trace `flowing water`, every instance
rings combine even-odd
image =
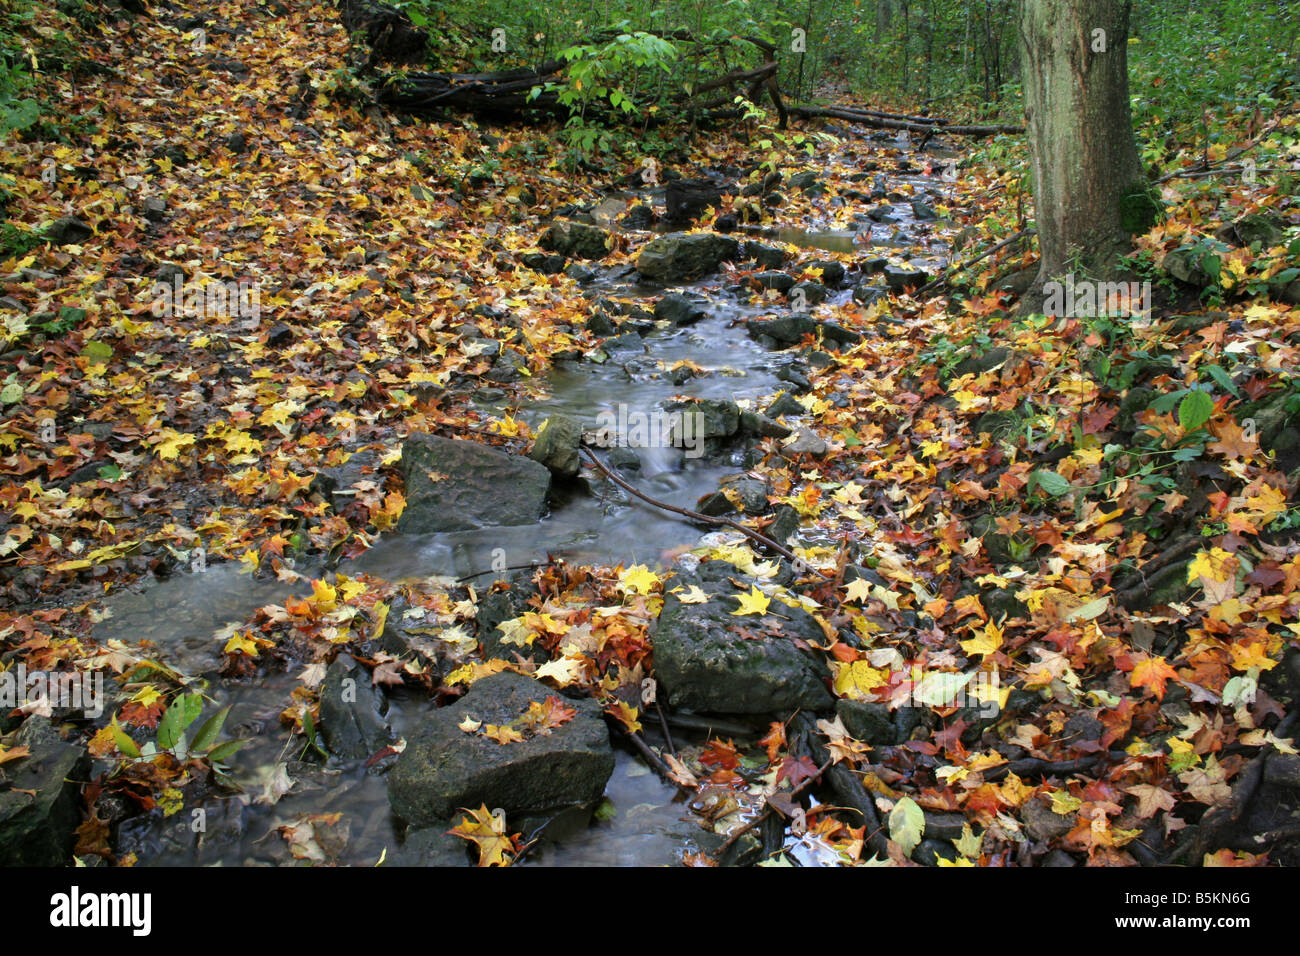
[[[246,791],[242,796],[209,801],[205,832],[194,833],[190,809],[165,820],[158,811],[122,824],[121,852],[135,851],[142,865],[268,865],[292,863],[287,843],[274,830],[311,814],[343,813],[334,830],[331,861],[370,866],[401,841],[400,824],[390,813],[384,776],[356,764],[299,762],[277,720],[298,680],[295,673],[276,673],[260,681],[213,682],[207,690],[219,706],[232,706],[227,732],[251,741],[235,758],[233,777]],[[745,319],[775,311],[760,300],[745,304],[714,281],[681,288],[704,297],[707,317],[687,328],[658,328],[645,334],[645,353],[619,354],[604,362],[561,363],[532,388],[520,414],[535,428],[551,413],[566,413],[595,430],[602,414],[650,414],[672,400],[687,397],[740,400],[764,398],[785,387],[775,374],[791,356],[764,350],[743,332]],[[475,574],[492,567],[495,549],[504,547],[511,566],[560,556],[573,563],[660,563],[666,551],[697,541],[703,530],[601,483],[557,501],[550,515],[529,527],[419,536],[385,535],[361,558],[338,567],[345,574],[365,573],[391,580]],[[225,563],[108,597],[109,616],[96,627],[97,638],[152,642],[151,654],[187,675],[213,674],[231,629],[267,603],[279,603],[306,586],[254,578]],[[606,793],[615,814],[573,837],[533,851],[529,865],[651,865],[677,863],[684,852],[716,843],[668,786],[635,757],[621,751]],[[647,495],[687,508],[740,468],[735,462],[691,458],[673,448],[644,448],[634,483]],[[864,240],[863,232],[785,230],[774,237],[808,248],[850,251]],[[388,695],[389,719],[398,737],[416,724],[432,703],[399,689]],[[588,290],[592,294],[641,297],[648,309],[657,293],[610,281]],[[701,370],[679,385],[665,372],[685,360]],[[891,244],[885,230],[866,230],[867,244]],[[912,224],[906,205],[901,205],[902,223],[891,226],[887,233]],[[283,793],[290,781],[275,775],[285,765],[294,786]],[[320,568],[298,568],[309,576]],[[847,290],[830,301],[845,301]]]

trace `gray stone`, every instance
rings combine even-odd
[[[327,747],[333,754],[348,759],[360,759],[370,756],[393,740],[391,729],[383,714],[387,706],[382,694],[373,685],[371,675],[349,654],[341,654],[329,665],[320,692],[320,728]]]
[[[800,429],[794,440],[782,446],[783,453],[787,455],[808,454],[818,458],[828,454],[829,448],[826,442],[809,429]]]
[[[54,245],[78,244],[92,237],[94,232],[91,227],[75,217],[67,216],[56,220],[45,232],[46,238]]]
[[[774,418],[788,415],[801,416],[807,414],[807,410],[790,392],[782,392],[766,409],[765,414]]]
[[[0,780],[8,784],[0,793],[0,866],[67,866],[75,840],[75,831],[81,822],[80,803],[80,784],[88,780],[91,764],[86,748],[64,742],[46,717],[29,716],[15,735],[13,745],[29,747],[29,755],[4,764],[0,769]]]
[[[526,676],[507,671],[479,679],[463,698],[432,713],[408,738],[407,747],[388,774],[389,798],[395,812],[415,826],[429,826],[451,817],[458,808],[502,808],[508,815],[556,812],[572,806],[589,804],[600,797],[615,765],[601,706],[591,699],[572,700]],[[519,722],[533,702],[543,703],[549,697],[559,697],[565,706],[578,711],[572,719],[544,733],[502,745],[480,733],[468,733],[459,727],[466,719],[500,726]]]
[[[720,562],[706,562],[721,566],[702,587],[711,599],[699,604],[683,604],[675,594],[668,593],[653,630],[655,672],[670,705],[707,712],[740,714],[786,712],[793,709],[828,710],[834,701],[825,683],[830,673],[820,653],[806,645],[824,642],[825,637],[816,621],[805,611],[773,601],[764,615],[735,616],[737,588],[728,578],[742,576],[738,569]]]
[[[734,261],[740,257],[740,245],[735,239],[712,233],[698,233],[692,234],[674,233],[654,239],[643,247],[636,261],[637,271],[644,277],[659,282],[673,282],[699,278],[716,272],[723,261]]]
[[[577,476],[581,465],[579,448],[582,437],[582,424],[569,416],[557,414],[550,417],[543,422],[536,434],[533,446],[527,456],[544,465],[556,478],[569,479]]]
[[[544,513],[551,480],[550,472],[538,462],[478,443],[416,433],[405,442],[399,467],[405,478],[406,507],[397,525],[398,532],[415,533],[474,530],[483,527],[524,525],[534,522]]]
[[[928,274],[923,270],[917,267],[886,265],[884,272],[886,284],[891,291],[902,292],[907,289],[915,289],[925,284],[928,279]]]
[[[1028,834],[1036,841],[1047,843],[1064,836],[1071,830],[1076,822],[1074,816],[1065,816],[1055,813],[1047,802],[1038,798],[1034,798],[1027,801],[1021,809],[1020,818]]]
[[[432,826],[408,829],[403,843],[386,858],[385,866],[404,867],[468,867],[474,865],[470,855],[474,847],[470,842],[447,832],[456,824],[453,820],[444,820]]]
[[[542,248],[571,258],[590,259],[601,259],[609,252],[609,235],[606,231],[595,226],[569,220],[558,220],[551,223],[543,234],[539,243]]]
[[[896,741],[896,732],[891,714],[887,705],[879,702],[871,702],[846,699],[839,699],[836,703],[836,712],[851,736],[860,741],[874,745],[893,745]]]
[[[704,318],[707,313],[699,302],[685,295],[677,293],[671,293],[661,297],[656,303],[654,309],[654,315],[656,319],[669,321],[678,326],[685,326],[693,324]]]

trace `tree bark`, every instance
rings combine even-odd
[[[1034,310],[1041,304],[1043,283],[1070,272],[1096,279],[1113,278],[1120,273],[1119,258],[1128,252],[1132,234],[1146,231],[1154,219],[1156,208],[1138,155],[1131,119],[1127,72],[1127,40],[1131,0],[1024,0],[1020,25],[1026,119],[1031,155],[1042,270],[1022,305]]]

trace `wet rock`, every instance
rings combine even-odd
[[[767,614],[736,617],[738,589],[730,579],[743,577],[735,566],[712,560],[700,566],[697,579],[684,575],[683,584],[698,583],[711,599],[701,604],[683,604],[675,594],[668,593],[652,633],[656,672],[669,704],[705,712],[742,714],[784,712],[794,709],[826,710],[834,703],[825,682],[830,673],[822,656],[808,645],[825,641],[820,627],[807,612],[772,600]]]
[[[795,313],[773,319],[752,319],[747,324],[747,333],[754,338],[765,335],[785,346],[796,345],[803,341],[807,336],[815,335],[820,324],[810,316],[803,313]]]
[[[940,859],[951,861],[955,860],[958,854],[952,842],[948,841],[932,839],[925,839],[916,847],[911,856],[913,861],[924,866],[937,866]]]
[[[459,726],[468,719],[498,726],[516,724],[528,712],[530,703],[542,703],[559,693],[531,678],[508,671],[479,679],[461,700],[433,712],[408,737],[408,745],[389,773],[389,798],[395,812],[414,825],[428,826],[450,817],[460,807],[503,809],[508,815],[550,813],[598,800],[614,768],[614,757],[600,705],[592,700],[560,699],[577,714],[547,733],[502,745],[481,734],[468,733]]]
[[[821,281],[827,288],[838,288],[843,281],[846,273],[845,265],[835,260],[816,260],[809,263],[808,267],[812,269],[819,269],[821,273]]]
[[[160,222],[165,218],[167,206],[166,202],[162,197],[147,197],[142,204],[141,209],[142,215],[147,219],[153,222]]]
[[[889,291],[884,287],[864,282],[855,287],[852,294],[854,301],[865,307],[870,307],[878,301],[888,298]]]
[[[267,335],[266,344],[271,347],[276,348],[282,347],[290,343],[293,338],[293,331],[291,327],[283,323],[277,323],[268,331]]]
[[[744,245],[744,253],[747,258],[753,259],[762,267],[769,270],[776,270],[780,268],[786,259],[785,251],[777,247],[770,246],[754,241],[747,241]]]
[[[668,321],[679,327],[693,324],[704,318],[707,314],[702,304],[698,301],[685,295],[677,293],[671,293],[661,297],[655,304],[654,311],[654,317],[659,320]]]
[[[780,381],[788,383],[800,394],[806,393],[812,389],[812,383],[802,372],[791,366],[784,366],[775,373],[775,377]]]
[[[795,174],[788,179],[788,186],[792,189],[800,189],[805,190],[818,183],[818,174],[814,171],[806,170]]]
[[[933,207],[926,203],[919,201],[912,201],[910,204],[914,218],[919,221],[930,221],[939,218]]]
[[[85,747],[64,742],[46,717],[29,716],[14,736],[11,745],[28,747],[30,755],[5,763],[0,769],[0,781],[6,785],[0,792],[0,866],[67,866],[75,841],[75,831],[81,822],[79,783],[88,779],[91,763]]]
[[[706,399],[695,402],[679,402],[668,404],[665,410],[695,415],[692,436],[697,439],[723,439],[733,437],[738,433],[740,426],[741,409],[733,401]],[[674,441],[676,436],[674,428]]]
[[[710,516],[721,516],[739,512],[748,515],[764,514],[770,509],[767,486],[764,482],[741,475],[722,480],[722,488],[701,498],[696,508],[699,513]]]
[[[797,307],[803,307],[807,305],[819,305],[829,297],[829,291],[821,283],[804,281],[793,285],[787,294],[790,300]]]
[[[782,446],[783,454],[790,455],[808,454],[817,457],[822,457],[828,453],[829,447],[826,442],[809,429],[800,429],[793,440],[786,443]]]
[[[563,271],[566,263],[565,257],[559,254],[527,253],[522,256],[521,261],[529,269],[546,275],[557,274]]]
[[[45,231],[45,236],[52,244],[57,246],[81,243],[93,236],[93,229],[84,222],[75,217],[67,216],[57,220]]]
[[[656,216],[652,207],[644,204],[638,204],[629,209],[621,221],[622,226],[630,229],[645,230],[650,229],[656,221]]]
[[[869,209],[866,214],[871,221],[879,223],[893,224],[901,221],[891,206],[886,204]]]
[[[960,377],[967,374],[980,375],[998,368],[1011,359],[1014,353],[1010,349],[1002,347],[996,347],[984,352],[971,354],[957,363],[953,371],[953,377]]]
[[[580,455],[579,448],[582,437],[582,424],[569,416],[556,414],[546,419],[539,428],[528,457],[546,466],[556,478],[569,479],[576,477],[580,469]]]
[[[765,416],[755,412],[746,410],[741,412],[740,429],[743,433],[761,437],[786,438],[793,432],[790,428]]]
[[[341,654],[330,664],[320,691],[320,728],[327,747],[331,753],[346,759],[360,759],[371,756],[393,740],[392,730],[384,716],[387,706],[384,696],[374,687],[370,673],[349,654]]]
[[[785,504],[776,506],[774,518],[766,531],[767,536],[778,543],[785,544],[798,530],[800,526],[800,517],[798,513],[793,507]]]
[[[893,745],[896,741],[896,732],[891,714],[887,705],[879,702],[861,701],[840,698],[836,703],[836,713],[851,736],[860,741],[874,745]]]
[[[1027,832],[1034,840],[1046,843],[1064,836],[1073,828],[1075,820],[1073,815],[1065,816],[1055,813],[1047,802],[1037,797],[1027,801],[1021,809],[1021,820]]]
[[[891,264],[886,266],[884,272],[886,283],[889,289],[895,292],[902,292],[908,289],[915,289],[925,284],[928,279],[928,275],[924,270],[909,266],[896,266]]]
[[[581,285],[585,285],[593,281],[598,276],[598,272],[593,268],[578,263],[574,263],[566,268],[564,271],[567,276]]]
[[[472,843],[448,833],[460,818],[459,813],[456,818],[440,821],[432,826],[408,829],[403,843],[386,858],[385,866],[406,867],[466,867],[474,865],[471,855]]]
[[[789,392],[782,392],[768,407],[765,411],[765,415],[776,418],[788,415],[799,416],[807,414],[807,409]]]
[[[604,337],[616,334],[617,327],[611,317],[602,311],[597,311],[590,316],[586,323],[586,329],[596,335]]]
[[[666,217],[670,222],[685,223],[695,219],[710,207],[715,207],[720,203],[723,193],[721,184],[705,179],[693,179],[684,178],[670,181],[665,188],[665,199]]]
[[[740,244],[734,239],[712,233],[691,234],[675,233],[654,239],[643,247],[636,261],[636,269],[643,277],[660,282],[673,282],[699,278],[716,272],[723,261],[733,261],[739,258]]]
[[[757,283],[761,289],[775,289],[780,292],[785,293],[795,285],[795,279],[786,273],[773,271],[765,271],[751,276],[750,280]]]
[[[551,479],[550,471],[535,461],[478,443],[416,433],[405,442],[399,467],[405,478],[406,507],[396,529],[404,534],[471,530],[483,527],[524,525],[536,521],[544,512]]]
[[[603,343],[602,348],[610,355],[618,353],[643,353],[645,349],[645,342],[637,332],[628,332],[621,335],[608,339]]]
[[[609,233],[596,226],[570,220],[556,220],[549,225],[539,241],[541,248],[569,258],[588,259],[601,259],[608,253],[610,241]]]
[[[1231,223],[1227,223],[1216,231],[1215,238],[1239,247],[1247,247],[1257,242],[1265,250],[1280,244],[1284,236],[1286,221],[1274,213],[1265,212],[1248,214]]]
[[[352,454],[344,464],[322,469],[315,474],[309,487],[310,494],[319,494],[330,502],[334,511],[340,511],[355,498],[354,486],[364,480],[375,480],[374,470],[377,465],[377,456],[374,450],[362,450]]]
[[[636,473],[641,470],[642,464],[639,456],[636,451],[628,447],[617,446],[609,450],[608,457],[608,464],[616,470],[625,473]]]

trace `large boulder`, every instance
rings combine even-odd
[[[0,767],[0,836],[0,866],[64,866],[69,863],[75,839],[75,831],[81,820],[79,783],[88,779],[91,764],[86,748],[64,742],[47,718],[30,715],[16,734],[12,745],[28,747],[30,753]]]
[[[551,223],[540,239],[539,244],[542,248],[571,258],[598,259],[602,258],[609,252],[609,233],[595,226],[569,220],[557,220]]]
[[[713,233],[700,233],[692,234],[674,233],[654,239],[643,247],[636,262],[636,269],[645,278],[661,282],[674,282],[700,278],[716,272],[723,261],[734,261],[740,257],[740,244],[734,239]]]
[[[835,704],[826,682],[830,673],[822,656],[807,645],[826,642],[821,626],[809,613],[772,599],[765,614],[737,616],[739,589],[732,579],[744,576],[734,566],[714,560],[700,565],[698,581],[683,575],[682,585],[698,584],[710,598],[703,603],[685,604],[673,593],[667,594],[653,632],[655,673],[670,706],[714,713],[749,714],[785,713],[795,709],[826,710]]]
[[[408,745],[389,773],[389,798],[395,812],[414,826],[430,826],[451,817],[459,808],[501,808],[509,815],[549,814],[595,802],[602,794],[616,763],[600,705],[592,700],[570,700],[530,677],[507,671],[479,679],[462,699],[432,713],[408,739]],[[525,734],[525,739],[502,744],[480,732],[470,733],[460,725],[470,722],[499,726],[519,724],[533,702],[541,704],[553,697],[578,713],[545,733]]]
[[[396,527],[405,534],[472,530],[483,527],[524,525],[536,521],[544,512],[552,475],[543,464],[478,443],[416,433],[405,442],[399,467],[405,478],[406,507]]]

